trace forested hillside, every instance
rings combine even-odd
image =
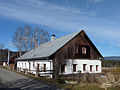
[[[102,60],[102,67],[119,67],[120,65],[120,60]]]

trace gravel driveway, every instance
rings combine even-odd
[[[38,80],[33,79],[20,74],[18,74],[14,72],[1,68],[0,69],[0,79],[2,87],[5,88],[12,88],[25,89],[34,90],[32,89],[39,90],[61,90],[61,89],[57,87],[52,85],[53,84],[48,83]],[[3,84],[5,84],[3,85],[2,84]]]

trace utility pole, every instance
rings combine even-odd
[[[10,54],[10,50],[8,48],[8,67],[9,69],[9,64]]]

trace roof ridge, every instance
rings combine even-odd
[[[51,43],[55,41],[65,37],[73,34],[81,32],[82,31],[78,31],[76,32],[67,34],[67,35],[61,37],[56,39],[53,41],[49,41],[38,46],[37,48],[39,48],[39,46],[49,43]]]

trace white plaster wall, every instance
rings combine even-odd
[[[99,60],[94,60],[80,59],[76,59],[74,60],[68,60],[66,63],[65,68],[65,72],[63,73],[59,73],[62,74],[72,74],[75,73],[73,74],[78,73],[81,71],[81,73],[88,73],[86,72],[93,73],[101,73],[101,61]],[[76,67],[76,72],[73,72],[73,64],[77,64]],[[86,64],[86,71],[83,71],[83,64]],[[93,65],[92,70],[92,72],[90,72],[90,65]],[[98,71],[96,71],[96,65],[98,65]]]
[[[3,66],[6,66],[6,62],[3,62]]]
[[[41,70],[39,71],[44,70],[44,64],[46,64],[46,69],[46,72],[39,72],[40,75],[43,76],[48,76],[52,77],[51,74],[46,74],[51,72],[49,71],[47,71],[48,70],[53,70],[53,64],[52,60],[33,60],[31,61],[17,61],[17,68],[20,68],[21,71],[23,71],[23,69],[28,69],[28,72],[30,72],[34,74],[36,74],[37,64],[39,64],[39,70]],[[25,64],[26,62],[26,66],[25,68]]]
[[[17,68],[19,68],[22,72],[23,70],[24,69],[28,69],[29,71],[29,61],[17,61]],[[26,65],[25,66],[25,64],[26,64]]]
[[[99,60],[94,60],[80,59],[76,59],[72,60],[70,59],[66,62],[65,69],[65,73],[61,73],[61,69],[60,72],[60,74],[72,74],[75,73],[73,74],[78,73],[81,71],[81,73],[88,73],[86,72],[93,73],[101,73],[101,61]],[[24,69],[28,69],[28,72],[30,72],[34,74],[36,74],[37,63],[38,65],[39,63],[39,70],[43,70],[43,64],[46,64],[46,70],[51,70],[49,69],[53,70],[53,64],[52,60],[47,61],[49,60],[35,60],[31,61],[17,61],[17,68],[20,68],[22,72],[23,70]],[[46,74],[51,72],[49,71],[45,71],[47,72],[40,72],[38,73],[42,76],[48,76],[52,77],[52,75],[50,74]],[[73,72],[73,64],[77,64],[76,67],[76,72]],[[86,71],[83,71],[83,64],[86,64]],[[90,72],[90,65],[93,65],[92,70],[92,72]],[[98,65],[98,71],[96,71],[96,65]],[[26,68],[25,67],[25,62],[26,64]],[[29,71],[29,67],[30,65],[30,69]],[[51,61],[51,65],[50,63]],[[23,62],[23,66],[22,64]],[[34,67],[33,65],[34,63]]]

